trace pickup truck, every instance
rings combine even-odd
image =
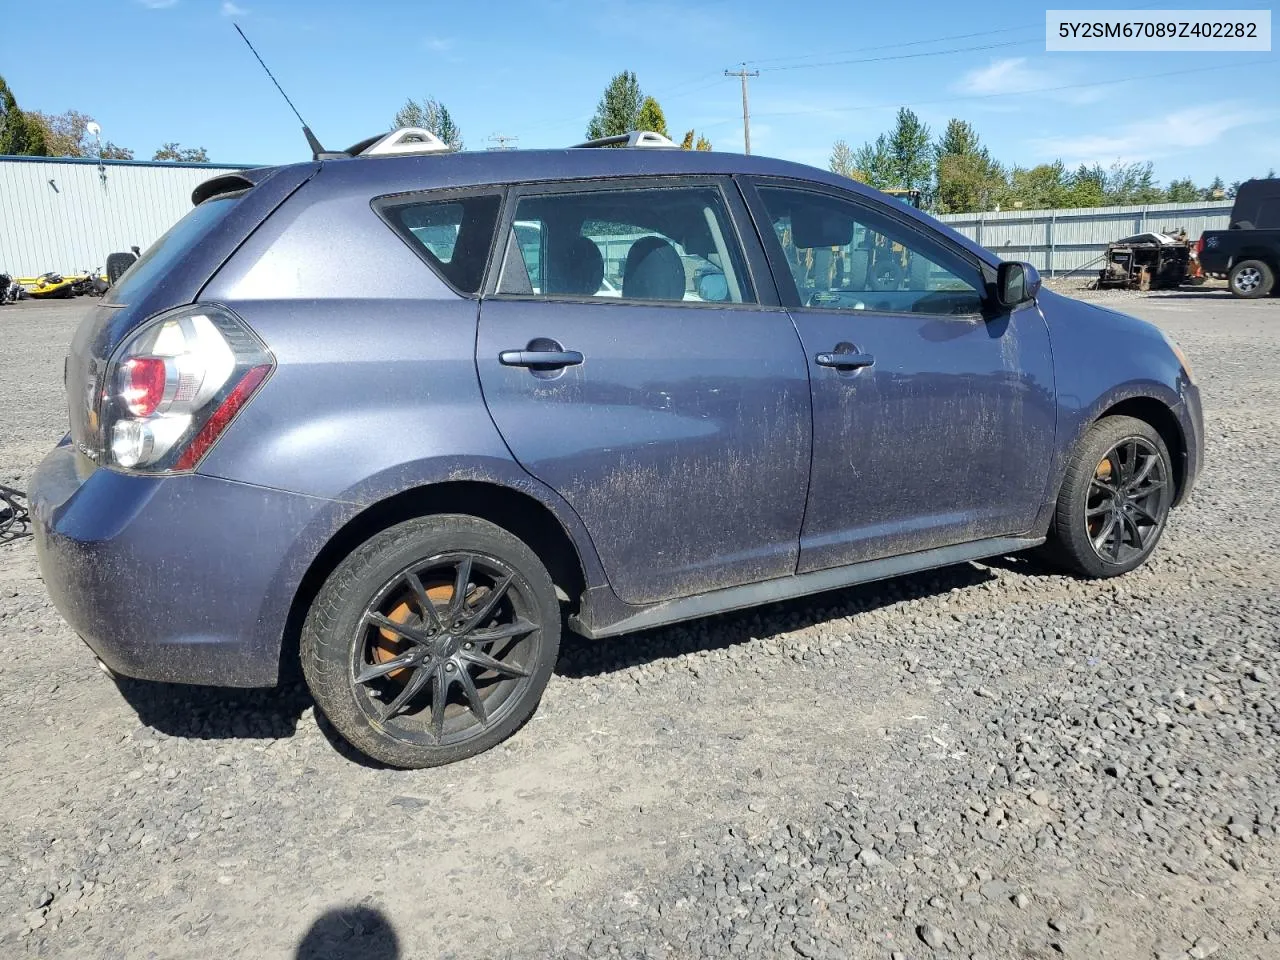
[[[1247,180],[1238,189],[1227,230],[1205,231],[1197,242],[1196,251],[1202,270],[1206,275],[1226,278],[1232,295],[1244,298],[1258,298],[1277,291],[1276,278],[1280,271],[1280,178]]]

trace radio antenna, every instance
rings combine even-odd
[[[234,28],[253,54],[301,124],[304,134],[313,153],[313,159],[319,160],[329,156],[338,156],[334,154],[329,154],[320,143],[288,96],[238,24],[233,23]]]

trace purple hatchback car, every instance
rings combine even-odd
[[[30,489],[41,569],[56,606],[111,671],[140,679],[266,687],[297,657],[319,708],[354,746],[384,763],[411,768],[446,763],[494,747],[531,717],[556,663],[562,626],[596,639],[918,570],[1035,548],[1078,576],[1111,577],[1143,564],[1194,482],[1204,454],[1199,393],[1180,351],[1150,324],[1043,290],[1032,266],[1000,259],[916,210],[844,178],[771,158],[651,148],[652,135],[564,150],[388,155],[374,142],[306,163],[219,176],[196,189],[193,209],[131,267],[77,331],[65,367],[71,431],[42,463]]]

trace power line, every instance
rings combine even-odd
[[[927,100],[916,100],[906,103],[901,101],[890,103],[866,104],[853,107],[831,107],[808,110],[774,111],[756,114],[760,116],[797,116],[817,114],[832,114],[853,113],[870,110],[922,105],[987,99],[1010,96],[1021,96],[1065,90],[1110,85],[1145,80],[1261,65],[1275,62],[1268,59],[1255,60],[1116,78],[1105,80],[984,94],[967,95]],[[732,122],[727,119],[707,124],[708,128]]]
[[[783,65],[764,69],[770,72],[801,69],[813,69],[827,67],[914,59],[1022,45],[1039,44],[1039,38],[1028,40],[1015,40],[930,51],[865,58]]]
[[[888,44],[879,44],[848,49],[750,60],[749,62],[756,65],[813,59],[821,57],[832,57],[874,50],[882,50],[925,45],[950,41],[988,37],[995,34],[1015,32],[1040,27],[1040,24],[1028,25],[939,37]]]
[[[841,56],[848,53],[857,53],[872,50],[882,50],[916,46],[1017,32],[1034,29],[1038,30],[1043,29],[1043,20],[1003,28],[892,43],[878,43],[874,45],[833,51],[812,52],[803,54],[768,58],[749,59],[747,62],[758,66],[763,64],[807,60],[823,57]],[[1165,0],[1129,7],[1134,10],[1145,10],[1165,6]]]
[[[744,142],[744,153],[749,156],[751,152],[750,135],[750,118],[748,98],[748,78],[759,76],[760,70],[747,71],[745,62],[740,70],[734,71],[725,70],[725,77],[738,77],[741,81]]]

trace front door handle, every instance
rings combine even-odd
[[[582,364],[585,358],[581,352],[569,350],[504,350],[499,355],[500,363],[507,366],[513,366],[539,368],[551,368]]]
[[[839,369],[858,369],[872,366],[875,362],[874,356],[866,353],[854,352],[856,353],[821,353],[815,356],[815,361],[818,365],[832,367]]]

